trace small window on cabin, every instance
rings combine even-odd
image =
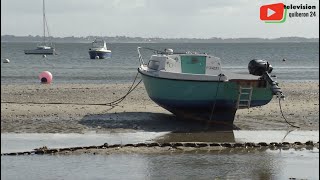
[[[160,64],[159,61],[151,60],[148,62],[148,68],[155,70],[158,70]]]

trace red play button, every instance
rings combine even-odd
[[[273,4],[265,5],[260,7],[260,19],[264,21],[279,21],[283,19],[284,15],[284,4],[282,3],[276,3],[278,4]]]

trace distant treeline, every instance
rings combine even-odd
[[[101,38],[110,43],[245,43],[268,42],[319,42],[319,38],[315,38],[293,37],[283,37],[271,39],[261,38],[217,38],[215,37],[207,39],[195,38],[150,38],[134,37],[120,36],[110,37],[106,36],[102,37],[101,36],[97,36],[77,37],[71,36],[69,37],[48,37],[47,40],[58,43],[60,42],[63,43],[67,42],[72,43],[85,43],[92,42],[96,38]],[[39,36],[23,36],[5,35],[1,35],[1,42],[39,42],[43,41],[43,37]]]

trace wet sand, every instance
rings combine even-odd
[[[204,124],[197,122],[187,122],[176,119],[173,115],[150,100],[144,88],[143,84],[141,84],[119,104],[113,107],[105,105],[87,105],[90,104],[104,104],[116,100],[124,95],[128,90],[131,84],[53,84],[47,85],[36,84],[32,85],[1,85],[1,133],[13,132],[16,133],[85,133],[90,131],[94,131],[99,133],[108,132],[125,132],[148,131],[156,132],[167,131],[200,131],[212,128],[212,125]],[[295,83],[281,83],[279,84],[286,96],[286,100],[281,102],[282,108],[284,115],[290,123],[300,127],[301,130],[319,130],[319,83],[315,82],[299,82]],[[236,129],[245,130],[283,130],[294,129],[287,124],[280,113],[278,101],[275,97],[269,104],[261,107],[238,110],[234,122]],[[56,104],[35,104],[37,103],[58,103]]]

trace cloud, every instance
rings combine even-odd
[[[195,37],[199,38],[218,37],[256,37],[275,36],[283,36],[292,35],[310,37],[319,37],[319,16],[307,19],[288,19],[284,24],[267,24],[260,21],[259,16],[260,5],[280,2],[277,0],[264,1],[246,0],[201,0],[197,1],[193,0],[89,0],[46,0],[46,4],[47,18],[52,36],[70,36],[103,35],[112,36],[119,35],[153,37]],[[42,0],[1,0],[1,33],[7,34],[24,35],[33,34],[31,35],[41,34],[42,18]],[[292,0],[285,0],[284,4],[308,4],[317,6],[316,13],[319,14],[319,1],[311,0]]]

